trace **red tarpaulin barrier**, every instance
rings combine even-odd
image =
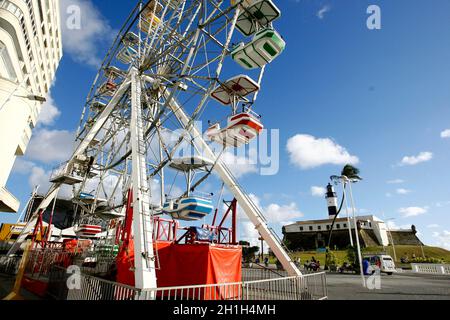
[[[186,286],[241,282],[242,270],[241,271],[242,255],[242,248],[239,246],[214,246],[207,244],[203,245],[189,244],[177,244],[160,242],[154,245],[158,249],[159,263],[159,268],[156,270],[158,287]],[[129,285],[134,287],[134,274],[133,270],[134,262],[134,247],[131,240],[128,248],[122,248],[117,258],[117,282]],[[220,299],[236,297],[239,291],[238,285],[236,288],[229,287],[226,289],[206,290],[195,295],[201,299]]]

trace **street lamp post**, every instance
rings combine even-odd
[[[391,241],[393,249],[394,259],[394,261],[397,261],[396,251],[393,237],[392,236],[390,228],[388,223],[387,222],[395,220],[395,218],[388,218],[390,219],[385,219],[386,225]],[[383,215],[384,217],[384,214]]]
[[[355,229],[356,239],[357,248],[360,267],[360,271],[363,287],[366,287],[366,284],[364,274],[362,261],[362,257],[360,245],[358,227],[356,217],[356,209],[352,192],[352,187],[351,185],[353,181],[344,176],[344,179],[348,182],[350,190],[350,197],[352,205],[353,219]]]
[[[346,192],[346,183],[342,178],[341,183],[342,181],[343,195],[344,199],[346,208],[347,220],[348,232],[349,230],[350,243],[352,247],[354,246],[352,233],[351,228],[350,216],[349,211],[348,202]]]

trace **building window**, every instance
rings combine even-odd
[[[313,226],[309,226],[309,231],[313,231]]]
[[[0,44],[0,76],[3,78],[16,82],[17,80],[17,76],[15,71],[13,67],[11,59],[6,47],[1,41]]]
[[[330,229],[330,225],[328,225],[326,227],[328,231]]]
[[[336,224],[336,229],[340,229],[340,224]]]
[[[321,226],[318,226],[317,229],[320,230],[321,230]]]
[[[347,224],[343,224],[343,228],[347,228]]]
[[[304,228],[302,227],[300,227],[300,231],[304,231]]]

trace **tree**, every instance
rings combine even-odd
[[[257,253],[259,252],[260,248],[257,246],[250,246],[250,243],[244,241],[240,241],[239,243],[242,247],[242,253],[244,262],[248,262],[252,261]]]

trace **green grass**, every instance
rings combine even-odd
[[[416,258],[423,257],[422,250],[420,246],[395,246],[397,259],[397,264],[400,264],[401,257],[406,256],[411,260],[414,252]],[[430,258],[443,259],[446,263],[450,263],[450,251],[446,250],[442,248],[435,247],[423,246],[423,252],[426,257]],[[325,263],[325,253],[318,253],[315,251],[306,251],[304,252],[293,252],[292,256],[296,259],[299,257],[301,258],[301,263],[304,264],[308,259],[310,262],[313,255],[317,261],[318,259],[323,266]],[[337,259],[340,264],[347,261],[347,252],[344,250],[340,251],[333,251]],[[363,254],[368,252],[373,253],[384,252],[383,247],[371,247],[363,249]],[[393,248],[391,246],[386,248],[386,252],[394,258]],[[275,263],[276,259],[274,258],[270,258],[270,263]]]

